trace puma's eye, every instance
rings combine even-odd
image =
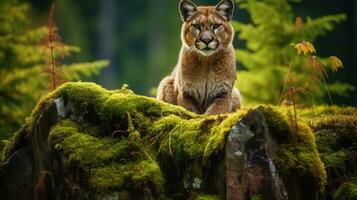
[[[193,27],[196,29],[200,30],[201,29],[201,25],[199,24],[193,24]]]
[[[212,25],[213,29],[217,29],[222,25],[218,24],[214,24]]]

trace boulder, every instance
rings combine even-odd
[[[235,113],[210,116],[198,115],[190,112],[181,107],[164,103],[152,98],[136,95],[125,86],[119,90],[108,91],[93,83],[67,83],[41,100],[21,129],[4,145],[0,170],[0,196],[5,199],[169,199],[228,199],[232,200],[249,199],[318,199],[323,196],[326,183],[326,172],[318,152],[313,132],[304,122],[298,122],[298,128],[293,125],[283,112],[284,108],[265,106],[241,110]]]

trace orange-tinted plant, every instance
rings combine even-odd
[[[56,26],[55,19],[55,9],[56,7],[54,2],[51,7],[48,19],[47,25],[48,33],[42,41],[42,45],[44,46],[48,53],[48,59],[46,64],[44,68],[44,72],[50,75],[50,80],[48,86],[49,84],[49,90],[53,90],[57,88],[59,86],[64,83],[64,80],[62,79],[59,60],[64,57],[64,45],[60,36],[58,32],[58,27]]]
[[[290,116],[290,119],[293,119],[293,122],[296,132],[298,127],[297,124],[297,113],[296,106],[297,104],[296,99],[296,95],[300,94],[309,94],[311,98],[311,107],[314,113],[313,95],[311,87],[320,82],[324,84],[329,99],[331,104],[333,103],[331,95],[326,80],[328,76],[326,69],[326,66],[324,66],[319,57],[314,54],[316,54],[316,50],[313,44],[307,41],[302,41],[302,42],[295,44],[290,45],[294,48],[294,50],[288,70],[284,83],[283,89],[281,93],[280,100],[280,105],[283,101],[284,103],[293,106],[294,117]],[[294,75],[294,56],[305,56],[307,59],[306,65],[306,69],[309,74],[306,80],[299,80],[298,76]],[[331,68],[334,73],[343,68],[343,63],[338,57],[334,56],[330,56],[329,60]],[[303,25],[302,19],[298,16],[295,21],[295,32],[299,31]]]

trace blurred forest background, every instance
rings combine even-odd
[[[116,89],[127,83],[136,93],[144,95],[154,95],[154,89],[162,78],[171,72],[177,61],[179,50],[181,46],[180,35],[181,22],[178,10],[178,0],[136,0],[132,1],[98,0],[57,0],[56,5],[55,21],[64,44],[63,53],[64,57],[59,63],[63,68],[64,79],[71,81],[93,81],[109,89]],[[284,80],[292,54],[290,44],[306,40],[313,43],[323,64],[329,56],[336,56],[343,61],[344,69],[334,73],[326,66],[329,76],[327,80],[334,104],[357,106],[357,93],[355,89],[357,82],[357,1],[347,0],[290,0],[250,0],[246,1],[238,0],[234,18],[234,24],[237,34],[234,44],[237,50],[238,87],[242,90],[245,105],[252,105],[263,103],[278,104]],[[9,137],[22,123],[40,97],[47,92],[46,78],[42,77],[41,66],[46,64],[47,54],[38,48],[46,32],[46,26],[52,1],[46,0],[0,0],[0,139]],[[316,104],[330,104],[323,85],[317,85],[314,94]],[[193,0],[198,5],[215,5],[219,0]],[[296,33],[295,17],[300,16],[304,25],[301,31]],[[297,73],[304,83],[304,72],[301,68]],[[297,58],[296,65],[303,65],[304,60]]]

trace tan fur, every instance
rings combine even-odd
[[[182,46],[178,63],[171,75],[164,78],[159,85],[158,90],[157,98],[166,102],[182,106],[191,111],[201,114],[217,114],[235,111],[240,108],[240,95],[238,90],[233,87],[236,79],[235,52],[232,43],[234,32],[229,20],[224,18],[218,11],[216,7],[208,6],[196,7],[195,12],[191,12],[187,15],[183,16],[184,21],[181,33]],[[203,42],[207,37],[212,41],[208,44]],[[214,29],[212,24],[220,24],[219,28]],[[200,24],[199,30],[194,27],[195,24]],[[180,6],[187,1],[182,0]],[[205,45],[209,50],[204,49]]]

